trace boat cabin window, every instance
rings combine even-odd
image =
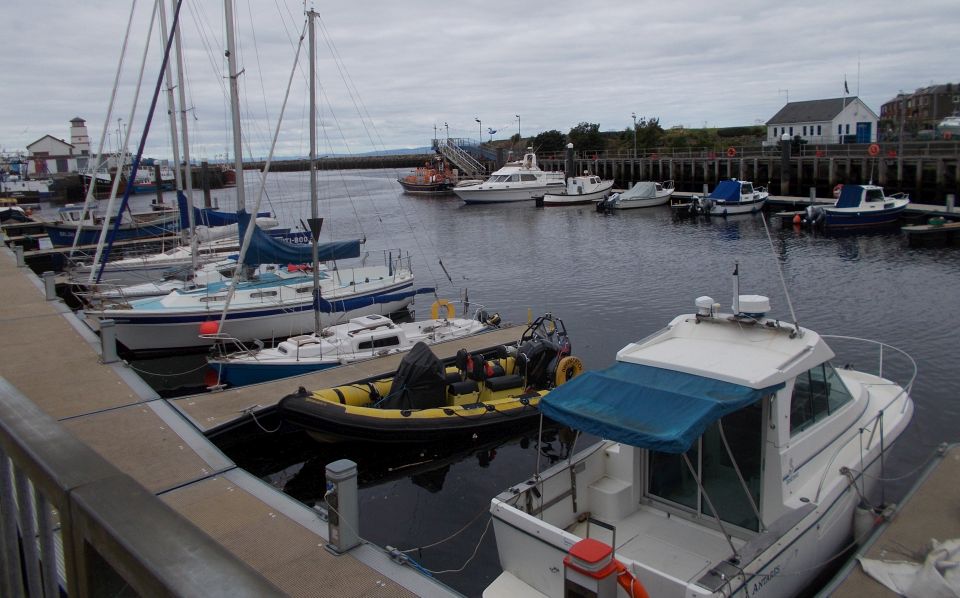
[[[536,176],[532,174],[522,174],[520,179],[522,181],[536,181]]]
[[[371,341],[365,341],[358,344],[358,350],[396,346],[400,344],[399,336],[389,336],[387,337],[378,338]]]
[[[763,400],[724,417],[709,427],[686,453],[709,499],[719,512],[719,517],[723,521],[748,530],[759,531],[759,523],[735,468],[739,469],[754,504],[759,506],[762,468]],[[709,505],[681,455],[649,451],[647,493],[654,500],[660,500],[710,519],[714,517]]]
[[[884,201],[884,195],[882,189],[866,189],[865,201],[876,202],[880,202]]]
[[[746,182],[741,184],[741,194],[752,194],[754,191],[752,185],[752,183],[746,183]]]
[[[520,175],[516,174],[514,174],[509,176],[508,182],[519,182],[520,180]]]
[[[798,376],[795,381],[791,400],[790,423],[790,433],[794,435],[810,427],[834,413],[844,405],[852,400],[852,396],[830,363],[823,363]]]

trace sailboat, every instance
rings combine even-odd
[[[309,250],[271,237],[257,227],[245,211],[239,112],[239,95],[235,76],[230,76],[230,87],[237,180],[238,226],[242,241],[239,261],[230,281],[216,282],[194,290],[176,290],[163,297],[138,299],[88,307],[83,313],[92,321],[113,320],[118,341],[131,351],[168,350],[211,346],[219,335],[227,335],[240,341],[277,338],[314,331],[350,318],[371,313],[388,315],[409,305],[416,294],[435,291],[431,288],[415,289],[409,254],[385,252],[385,264],[378,266],[339,267],[335,270],[320,269],[319,261],[341,260],[360,257],[360,239],[327,243],[321,248],[316,241],[320,225],[313,231],[314,242]],[[237,73],[235,43],[231,18],[227,15],[227,53],[230,72]],[[256,271],[261,264],[288,264],[269,271]],[[313,201],[314,222],[319,222]],[[233,7],[227,2],[228,13]]]

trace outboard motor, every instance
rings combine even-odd
[[[825,210],[820,206],[815,206],[811,205],[806,207],[805,212],[804,222],[811,227],[818,227],[824,224],[825,216]]]
[[[711,213],[714,203],[712,199],[708,197],[701,197],[697,203],[697,207],[700,213],[707,215]]]
[[[604,199],[599,200],[596,205],[597,212],[603,212],[607,211],[612,208],[615,204],[620,195],[619,193],[614,193]]]

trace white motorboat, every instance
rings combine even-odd
[[[565,189],[561,192],[556,191],[543,195],[542,206],[553,206],[574,205],[592,203],[606,199],[614,183],[613,179],[605,181],[598,176],[585,174],[581,176],[567,178]]]
[[[665,596],[795,596],[850,546],[856,510],[871,525],[877,513],[857,506],[871,506],[883,474],[884,455],[910,422],[914,408],[910,393],[917,367],[907,354],[878,342],[880,373],[901,372],[902,381],[831,365],[834,352],[817,332],[767,317],[770,300],[759,295],[736,295],[732,313],[722,315],[711,297],[698,298],[696,313],[677,317],[663,330],[620,350],[614,366],[585,374],[549,393],[540,403],[544,416],[604,440],[495,497],[491,507],[502,572],[483,596],[618,596],[617,582],[631,595]],[[834,336],[838,343],[862,340]]]
[[[237,386],[263,382],[307,373],[375,357],[408,351],[418,342],[432,344],[485,332],[496,327],[500,320],[497,314],[489,315],[484,309],[476,309],[473,318],[457,318],[449,312],[440,318],[438,312],[439,305],[452,306],[448,301],[437,301],[432,310],[432,319],[410,322],[396,323],[386,316],[374,314],[352,318],[346,323],[328,327],[319,334],[314,333],[290,337],[273,348],[243,349],[226,355],[208,358],[208,363],[218,376],[218,384]]]
[[[522,161],[510,162],[495,172],[485,181],[479,184],[457,185],[453,190],[466,204],[483,203],[499,203],[523,201],[537,199],[552,191],[562,191],[565,185],[563,172],[545,172],[538,167],[536,155],[532,150],[528,150]]]
[[[611,195],[604,201],[597,203],[597,210],[602,211],[616,209],[626,209],[652,207],[666,204],[675,190],[674,182],[671,180],[662,182],[644,181],[637,182],[628,190],[622,193],[615,193]]]
[[[711,216],[723,216],[756,212],[761,211],[769,195],[767,190],[762,187],[755,188],[751,182],[734,179],[728,179],[720,182],[714,190],[708,195],[703,197],[695,195],[688,200],[671,200],[671,208],[678,211],[685,211]]]

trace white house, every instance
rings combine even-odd
[[[869,143],[877,141],[878,117],[859,97],[848,97],[787,103],[782,109],[767,122],[767,142],[777,142],[785,133],[792,138],[799,137],[811,143]]]

